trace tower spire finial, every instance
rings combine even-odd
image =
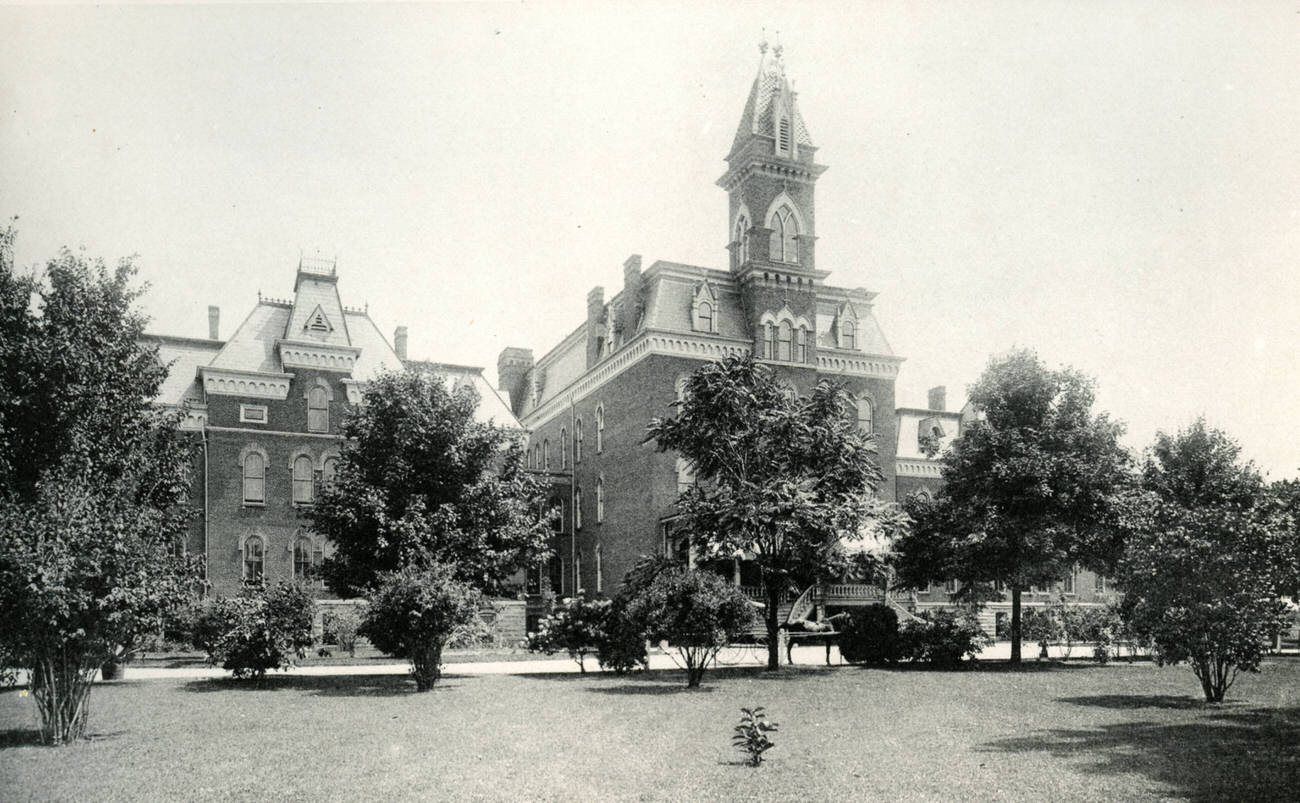
[[[761,27],[761,39],[759,45],[759,50],[762,55],[766,55],[768,49],[768,45],[765,27]]]

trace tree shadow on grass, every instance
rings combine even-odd
[[[1300,780],[1300,759],[1295,752],[1300,740],[1300,707],[1281,709],[1247,708],[1231,710],[1202,705],[1200,714],[1167,713],[1171,721],[1116,722],[1093,729],[1050,729],[988,743],[979,748],[984,751],[1016,753],[1045,753],[1070,763],[1081,763],[1085,772],[1110,775],[1141,775],[1172,790],[1176,796],[1199,800],[1294,800]],[[1160,704],[1162,696],[1139,696],[1137,700],[1157,703],[1155,707],[1175,711],[1183,710],[1181,703],[1170,707]],[[1110,700],[1105,707],[1124,708]]]
[[[268,676],[258,681],[242,681],[229,678],[216,678],[190,681],[182,687],[186,692],[203,693],[226,692],[247,693],[290,691],[307,692],[324,697],[386,697],[418,694],[414,680],[408,675],[286,675]],[[460,684],[448,680],[461,680],[466,676],[443,674],[430,693],[455,690]]]
[[[43,747],[36,726],[25,729],[16,729],[0,730],[0,750],[25,747]],[[117,738],[126,734],[125,730],[108,732],[91,733],[84,739],[72,744],[101,741]]]
[[[1109,694],[1058,698],[1055,701],[1079,706],[1086,706],[1120,710],[1129,710],[1145,708],[1153,708],[1179,710],[1192,709],[1204,709],[1208,706],[1203,700],[1192,696],[1182,695]],[[1228,706],[1235,705],[1228,702]]]

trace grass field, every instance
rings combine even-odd
[[[458,676],[453,666],[438,690],[418,696],[407,676],[280,676],[247,688],[216,680],[123,682],[96,687],[92,700],[92,741],[55,749],[32,744],[32,701],[13,690],[0,695],[0,797],[5,800],[248,799],[623,799],[978,800],[1296,799],[1300,782],[1300,661],[1278,658],[1238,683],[1223,706],[1206,706],[1197,700],[1198,686],[1187,669],[1138,665],[1028,667],[1017,672],[993,663],[965,672],[831,668],[720,671],[706,677],[703,691],[686,692],[679,672],[627,678],[608,675]],[[763,705],[780,725],[768,763],[751,770],[728,743],[741,706]]]

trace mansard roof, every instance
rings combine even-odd
[[[639,329],[624,332],[622,345],[612,356],[627,348],[645,333],[663,333],[733,342],[740,349],[752,348],[754,333],[746,319],[738,280],[731,272],[675,262],[657,261],[642,274],[641,292],[645,304]],[[817,346],[835,350],[837,341],[833,328],[837,313],[850,301],[857,315],[857,350],[864,354],[898,360],[875,317],[871,302],[876,294],[863,290],[821,285],[816,288]],[[539,393],[525,393],[519,416],[523,418],[567,389],[588,373],[586,327],[585,321],[536,361],[529,375],[530,388],[540,384]],[[702,281],[707,281],[717,300],[716,319],[718,324],[716,334],[695,331],[692,319],[693,303]],[[607,302],[612,305],[625,303],[621,292]]]

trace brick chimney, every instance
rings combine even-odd
[[[528,388],[525,380],[533,367],[533,352],[529,349],[514,347],[507,347],[500,353],[498,361],[498,389],[509,396],[512,411],[517,415],[522,414],[522,407]]]
[[[928,409],[932,411],[946,411],[946,386],[937,386],[928,390]]]
[[[606,332],[606,328],[604,324],[604,288],[598,285],[588,292],[587,303],[587,332],[586,364],[589,369],[599,361]]]
[[[211,304],[208,308],[209,339],[214,340],[219,340],[220,307]]]
[[[395,329],[393,341],[394,350],[398,358],[404,362],[407,360],[408,330],[407,326],[399,326]]]
[[[643,281],[641,271],[642,257],[638,254],[632,254],[624,263],[624,281],[619,323],[624,343],[632,336],[638,319],[642,311],[642,303],[641,292]]]

